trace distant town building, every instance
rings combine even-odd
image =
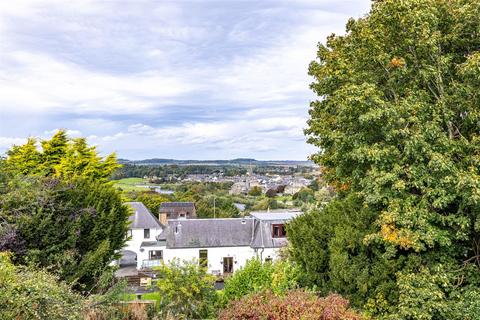
[[[232,185],[230,189],[229,194],[233,195],[240,194],[247,194],[249,190],[248,183],[243,181],[241,182],[236,182]]]
[[[311,182],[310,180],[303,178],[296,177],[295,179],[294,179],[287,185],[286,186],[283,193],[285,194],[292,195],[296,193],[302,189],[304,187],[308,186]]]

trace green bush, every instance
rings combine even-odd
[[[0,219],[5,223],[0,229],[0,246],[9,239],[14,239],[17,247],[8,246],[0,250],[10,250],[15,254],[13,262],[23,264],[33,264],[57,275],[80,291],[87,291],[98,289],[97,284],[105,272],[110,273],[109,263],[118,256],[118,251],[123,247],[128,226],[128,217],[130,213],[127,207],[123,206],[119,193],[110,184],[78,178],[68,182],[48,177],[21,176],[9,181],[4,193],[0,193]]]
[[[199,265],[198,261],[180,261],[176,259],[168,264],[164,264],[156,269],[158,275],[158,279],[157,283],[159,299],[158,303],[159,316],[163,318],[186,319],[197,319],[210,318],[216,315],[218,303],[218,298],[214,287],[215,277],[207,273],[207,270]]]
[[[224,303],[237,299],[249,294],[259,292],[267,289],[272,291],[274,294],[281,295],[289,289],[296,288],[298,284],[299,270],[288,261],[278,261],[274,263],[263,263],[258,259],[253,259],[248,261],[244,267],[237,271],[230,277],[226,279],[223,297]]]
[[[84,305],[84,298],[71,290],[69,286],[62,282],[52,275],[44,271],[34,271],[25,267],[13,265],[8,254],[4,253],[0,253],[0,319],[16,319],[21,320],[40,319],[59,320],[82,319],[82,312]]]

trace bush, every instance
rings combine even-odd
[[[0,219],[4,222],[0,229],[0,249],[11,251],[14,255],[13,261],[17,264],[33,264],[58,275],[60,279],[75,285],[76,290],[83,291],[98,290],[97,283],[104,274],[111,272],[110,262],[118,257],[118,251],[124,246],[130,212],[122,203],[120,196],[113,186],[101,182],[77,178],[68,182],[55,178],[26,176],[11,179],[5,189],[0,192]]]
[[[71,290],[69,286],[62,282],[52,275],[44,271],[36,271],[23,267],[16,267],[11,263],[9,254],[4,253],[0,253],[0,319],[47,319],[52,320],[77,319],[81,319],[81,315],[84,304],[84,298]]]
[[[186,319],[210,318],[215,315],[217,308],[217,295],[214,288],[215,277],[207,273],[207,270],[199,265],[196,261],[189,262],[185,261],[174,260],[169,264],[164,264],[155,270],[158,272],[158,280],[157,284],[159,291],[159,316],[163,318]]]
[[[278,261],[274,263],[263,263],[258,259],[253,259],[248,261],[245,267],[237,271],[229,278],[225,281],[224,296],[224,304],[232,300],[238,299],[246,295],[266,290],[271,290],[274,294],[281,295],[289,289],[297,288],[298,270],[294,265],[286,261]]]
[[[278,296],[269,291],[267,291],[247,296],[239,300],[232,302],[226,309],[222,311],[219,317],[220,320],[249,319],[285,319],[294,320],[298,319],[307,320],[311,319],[334,320],[357,320],[364,319],[364,317],[350,309],[348,301],[335,293],[325,298],[320,298],[312,293],[299,290],[293,290],[282,296]]]
[[[248,193],[251,196],[261,196],[262,194],[262,188],[259,186],[253,186]]]
[[[277,193],[277,190],[275,189],[268,189],[265,194],[268,198],[272,198],[276,197]]]

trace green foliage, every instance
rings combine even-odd
[[[478,293],[472,288],[479,287],[480,195],[480,134],[478,129],[480,96],[479,92],[480,40],[478,33],[480,22],[480,2],[469,0],[387,0],[373,2],[371,11],[366,17],[348,22],[346,36],[330,36],[326,45],[319,45],[317,61],[312,62],[309,72],[316,80],[310,87],[322,98],[312,103],[307,134],[310,142],[322,150],[312,158],[323,167],[324,178],[339,194],[339,202],[358,201],[357,207],[370,216],[356,217],[352,209],[345,212],[352,217],[343,219],[345,234],[353,232],[351,248],[333,250],[336,239],[343,231],[334,230],[327,234],[317,233],[322,240],[315,243],[310,237],[302,244],[300,234],[292,229],[295,255],[306,268],[312,264],[306,261],[308,250],[319,252],[321,257],[315,270],[329,270],[327,274],[317,275],[315,280],[345,292],[354,286],[371,298],[365,307],[374,314],[397,319],[462,319],[466,316],[457,313],[459,301],[467,301],[472,304],[461,304],[467,310],[475,310],[477,303],[470,299]],[[366,284],[364,290],[354,279],[355,269],[349,268],[330,274],[338,266],[348,266],[344,257],[348,257]],[[339,277],[343,274],[347,275],[342,285]],[[308,216],[304,220],[314,223],[315,219]],[[362,298],[353,298],[354,303],[361,303]],[[355,221],[358,217],[362,222],[360,226]],[[340,243],[348,244],[346,237]],[[367,260],[369,267],[362,266]]]
[[[256,210],[260,210],[279,209],[285,207],[285,206],[280,203],[275,199],[266,197],[261,199],[252,206],[251,209]]]
[[[207,273],[206,269],[202,267],[195,261],[190,262],[174,260],[169,264],[164,264],[156,269],[158,276],[157,286],[159,290],[159,315],[163,318],[186,319],[197,319],[210,318],[214,316],[216,312],[218,298],[214,288],[215,277]]]
[[[231,218],[239,216],[239,212],[238,208],[234,205],[232,199],[226,196],[222,196],[218,197],[214,195],[209,196],[205,196],[200,200],[196,202],[196,208],[198,217],[205,218],[213,218],[214,216],[218,218]],[[214,211],[214,206],[215,208],[215,214]]]
[[[144,163],[137,165],[128,163],[124,165],[113,174],[113,179],[119,179],[137,177],[137,178],[150,177],[156,177],[154,183],[162,183],[175,181],[177,177],[184,177],[188,174],[216,174],[221,172],[226,176],[242,175],[248,172],[246,168],[235,165],[202,165],[198,164],[192,165],[162,164],[144,164]]]
[[[270,189],[268,190],[267,190],[265,194],[268,198],[272,198],[276,197],[277,193],[278,192],[274,189]]]
[[[134,201],[141,202],[156,216],[158,216],[159,209],[162,203],[173,201],[170,197],[163,195],[153,191],[144,191],[142,192],[130,192],[126,194],[126,200],[130,201]]]
[[[330,320],[359,320],[367,319],[349,308],[349,302],[338,295],[332,294],[325,298],[320,298],[313,293],[297,290],[286,292],[284,296],[279,296],[267,291],[247,296],[239,300],[232,302],[226,309],[222,311],[219,317],[220,320],[267,319],[311,320],[317,319]]]
[[[373,212],[361,206],[357,198],[352,196],[345,199],[332,200],[323,210],[313,210],[298,217],[287,225],[287,233],[290,244],[290,254],[293,260],[297,262],[302,271],[302,284],[316,288],[325,295],[332,291],[337,292],[348,298],[355,307],[362,307],[370,298],[383,297],[389,301],[394,301],[396,297],[393,280],[398,262],[381,256],[378,248],[368,247],[363,244],[364,237],[372,231],[375,217]]]
[[[298,284],[299,271],[294,265],[287,261],[277,261],[274,263],[263,263],[258,259],[253,259],[248,261],[244,267],[236,271],[233,275],[226,279],[223,298],[225,303],[234,300],[238,299],[246,295],[266,290],[271,290],[274,294],[281,295],[290,289],[296,288]]]
[[[129,212],[122,204],[120,196],[111,185],[96,181],[77,179],[67,182],[52,178],[32,177],[18,177],[9,181],[7,187],[0,196],[0,219],[13,227],[22,247],[12,248],[17,263],[32,264],[43,267],[56,274],[63,280],[75,285],[77,290],[92,290],[104,272],[109,272],[108,264],[117,256],[116,252],[122,248],[125,241]]]
[[[110,286],[109,290],[98,295],[83,296],[72,290],[70,286],[45,270],[36,270],[32,268],[23,266],[17,266],[12,263],[10,254],[0,251],[0,319],[37,320],[53,320],[108,319],[117,320],[137,319],[126,310],[122,311],[115,305],[119,300],[120,293],[125,290],[125,285],[118,283]]]
[[[262,188],[258,186],[253,186],[248,193],[251,196],[261,196],[262,194]]]
[[[51,320],[78,319],[82,319],[82,310],[84,306],[84,298],[71,290],[70,287],[45,271],[34,271],[24,267],[18,267],[12,264],[9,257],[6,253],[0,253],[0,319],[47,319]]]
[[[293,199],[295,204],[297,205],[301,205],[303,203],[314,203],[315,201],[315,195],[313,190],[307,187],[304,187],[294,194],[292,198]]]
[[[49,140],[45,140],[41,141],[41,151],[36,148],[37,141],[33,138],[29,138],[26,144],[19,146],[15,146],[7,152],[6,164],[11,172],[23,174],[32,174],[65,178],[72,178],[79,177],[97,179],[108,179],[114,171],[121,167],[116,161],[116,155],[112,154],[102,159],[98,154],[95,147],[88,146],[85,138],[69,139],[66,134],[65,130],[60,130]]]

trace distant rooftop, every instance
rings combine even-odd
[[[280,210],[262,211],[258,211],[250,212],[250,215],[255,218],[259,220],[289,220],[294,218],[302,214],[302,213],[303,212],[298,209],[278,209]]]

